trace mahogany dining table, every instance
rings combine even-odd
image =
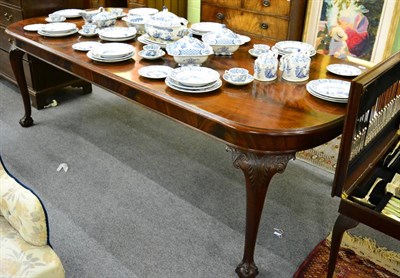
[[[156,60],[144,60],[137,54],[142,48],[143,44],[134,39],[126,42],[134,46],[136,50],[134,57],[127,61],[115,63],[96,62],[87,57],[86,53],[74,50],[71,45],[84,41],[101,41],[98,37],[83,37],[78,34],[55,38],[42,36],[35,32],[24,31],[23,27],[28,24],[45,23],[45,17],[27,19],[12,24],[5,30],[11,39],[10,61],[23,99],[25,116],[19,122],[24,128],[33,125],[29,95],[24,73],[22,60],[25,53],[37,58],[126,99],[135,102],[225,143],[232,156],[234,166],[243,170],[246,183],[246,226],[243,259],[235,270],[239,277],[254,277],[259,273],[254,260],[254,254],[260,220],[270,180],[277,173],[282,173],[290,160],[295,159],[296,152],[318,146],[336,137],[341,133],[347,104],[329,102],[316,98],[306,91],[306,82],[288,82],[281,78],[280,73],[275,81],[263,82],[255,80],[251,83],[243,86],[230,85],[224,81],[222,87],[212,92],[201,94],[182,93],[168,87],[163,80],[150,79],[140,76],[138,70],[149,65],[167,65],[174,68],[178,66],[171,56],[166,55]],[[251,38],[251,41],[243,45],[231,56],[210,56],[203,66],[215,69],[222,75],[224,71],[233,67],[243,67],[253,73],[255,59],[248,52],[254,43],[265,43],[271,46],[276,42]],[[334,63],[350,63],[327,55],[316,54],[312,59],[309,80],[325,78],[341,78],[326,71],[327,65]],[[84,23],[82,18],[66,20],[81,27]],[[118,20],[116,25],[124,25],[122,21]]]

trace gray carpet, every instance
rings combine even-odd
[[[57,107],[40,110],[33,109],[34,126],[26,129],[17,124],[23,113],[22,100],[15,86],[0,78],[0,152],[7,167],[14,175],[34,189],[47,207],[51,232],[51,243],[62,261],[68,277],[235,277],[234,269],[241,259],[243,250],[245,218],[245,199],[244,178],[240,170],[235,169],[223,143],[96,87],[92,94],[80,96],[73,88],[59,95]],[[256,262],[260,271],[259,277],[290,277],[315,245],[329,234],[337,216],[338,198],[330,198],[331,174],[299,161],[291,161],[284,173],[274,177],[267,196],[256,248]],[[353,233],[373,237],[383,246],[398,246],[398,242],[361,224]],[[67,172],[56,170],[62,162],[70,166]],[[274,228],[282,229],[284,233],[282,239],[274,235]]]

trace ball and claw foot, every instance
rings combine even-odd
[[[33,119],[30,117],[28,117],[24,116],[19,122],[22,127],[29,127],[33,125]]]
[[[237,266],[236,270],[235,270],[239,277],[242,278],[254,278],[259,274],[258,269],[254,262],[252,263],[251,264],[242,262]]]

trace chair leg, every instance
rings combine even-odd
[[[356,227],[359,223],[359,222],[353,219],[348,217],[341,214],[340,213],[335,223],[332,234],[330,253],[329,261],[327,278],[332,278],[334,273],[336,261],[340,246],[344,232],[349,229]]]

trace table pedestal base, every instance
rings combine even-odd
[[[233,163],[236,168],[240,168],[244,173],[246,181],[246,227],[245,238],[244,255],[241,263],[237,266],[236,271],[239,277],[246,278],[255,277],[258,273],[258,269],[254,261],[254,253],[258,230],[267,190],[273,176],[277,173],[282,173],[286,168],[288,162],[295,157],[294,153],[284,154],[266,154],[242,151],[229,146],[227,150],[232,152]]]

